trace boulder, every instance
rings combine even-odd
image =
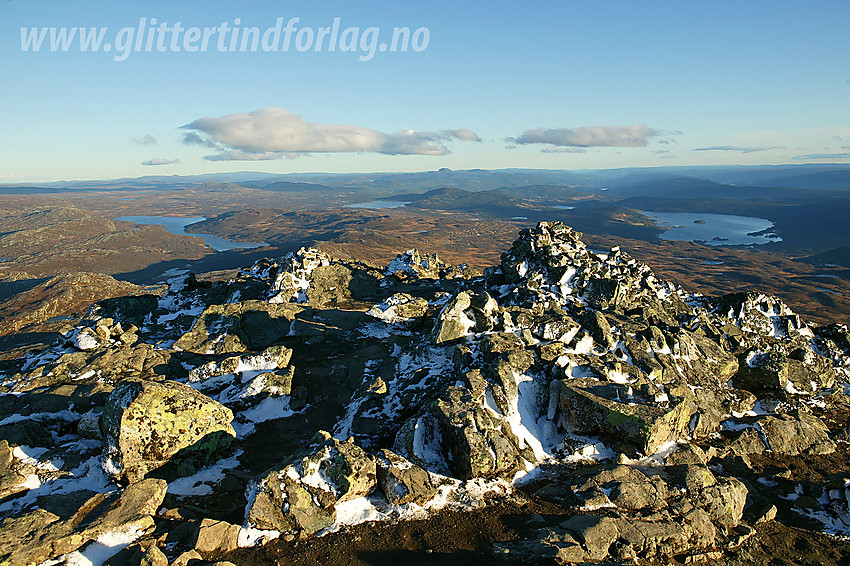
[[[377,459],[377,477],[378,485],[385,495],[390,503],[400,505],[412,502],[421,505],[433,498],[436,488],[433,484],[429,473],[425,470],[391,451],[383,449]]]
[[[836,451],[836,445],[829,437],[827,428],[821,420],[809,413],[801,411],[795,411],[789,414],[782,414],[774,416],[769,416],[759,421],[759,425],[764,434],[770,449],[774,454],[783,455],[818,454],[830,454]]]
[[[440,434],[442,451],[454,476],[461,479],[470,479],[476,477],[511,477],[524,466],[521,452],[510,437],[502,432],[502,421],[474,400],[469,389],[458,387],[449,387],[431,406],[432,413],[436,420]]]
[[[105,442],[105,468],[114,477],[126,479],[132,483],[140,480],[150,472],[168,466],[161,471],[171,477],[188,474],[207,464],[228,447],[235,436],[231,423],[233,415],[229,409],[187,386],[176,382],[126,381],[118,384],[111,394],[104,408],[101,421]]]
[[[835,382],[836,377],[830,361],[814,354],[807,356],[802,349],[790,354],[783,348],[775,346],[767,349],[755,348],[746,351],[741,357],[740,371],[735,379],[735,386],[758,393],[765,390],[780,390],[790,393],[811,393],[818,389],[831,387]]]
[[[424,316],[428,310],[429,304],[426,299],[419,297],[414,297],[406,293],[395,293],[381,303],[375,305],[368,310],[366,314],[389,323],[403,322],[415,318]]]
[[[310,282],[306,292],[309,304],[321,308],[349,301],[351,297],[349,286],[352,280],[352,271],[347,267],[337,263],[320,266],[312,270]]]
[[[141,559],[139,566],[168,566],[168,561],[166,555],[158,548],[156,544],[151,544],[147,549]]]
[[[688,403],[677,403],[671,408],[658,406],[630,395],[628,386],[612,383],[604,384],[592,379],[575,378],[567,380],[554,380],[550,386],[550,396],[557,400],[557,405],[576,432],[584,434],[604,434],[613,438],[629,441],[645,454],[653,454],[662,444],[687,436],[689,420],[693,412]]]
[[[250,489],[247,516],[249,523],[263,529],[272,529],[284,532],[300,532],[310,535],[332,524],[336,516],[335,504],[364,496],[371,492],[377,484],[377,475],[375,458],[353,443],[353,439],[344,442],[331,438],[329,434],[320,432],[321,443],[313,448],[312,452],[279,471],[272,471]]]
[[[194,545],[194,549],[203,554],[213,554],[229,552],[238,548],[238,539],[240,526],[221,521],[206,518],[201,520]]]
[[[64,521],[54,514],[41,509],[13,518],[5,519],[0,525],[0,565],[13,566],[20,564],[37,564],[58,558],[81,548],[105,534],[120,532],[133,532],[142,535],[154,529],[153,515],[162,503],[167,489],[166,481],[157,479],[147,479],[127,487],[119,494],[96,494],[82,504],[73,516]]]
[[[13,451],[6,439],[0,441],[0,498],[4,498],[15,493],[26,489],[25,484],[27,478],[27,474],[15,466],[15,460],[13,456]]]
[[[167,488],[167,482],[161,479],[149,478],[127,486],[101,516],[88,524],[86,531],[89,537],[93,538],[102,533],[119,530],[137,529],[141,531],[147,530],[153,527],[152,516],[156,514],[164,499]]]
[[[465,291],[460,293],[448,302],[439,314],[432,333],[435,344],[442,344],[456,341],[464,337],[475,325],[475,321],[473,317],[467,315],[465,311],[471,308],[471,293]]]
[[[174,344],[174,349],[200,354],[239,354],[252,350],[260,350],[271,345],[289,332],[291,322],[302,308],[297,305],[287,304],[275,304],[257,300],[249,300],[236,303],[216,304],[208,306],[196,320],[191,329],[182,335]]]

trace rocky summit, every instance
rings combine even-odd
[[[7,363],[0,402],[0,564],[203,564],[226,560],[243,565],[322,537],[334,537],[369,522],[375,529],[455,511],[472,514],[507,501],[556,504],[559,513],[527,515],[511,536],[494,537],[477,550],[493,560],[529,563],[753,563],[772,522],[836,537],[850,536],[850,428],[850,333],[844,325],[819,326],[807,323],[778,298],[749,292],[708,298],[656,278],[651,269],[616,247],[603,252],[586,248],[579,233],[561,223],[543,223],[522,232],[498,264],[479,275],[413,249],[397,256],[386,268],[338,259],[311,248],[281,258],[261,260],[226,280],[201,280],[190,273],[172,278],[165,293],[106,299],[94,305],[84,320],[49,349]]]

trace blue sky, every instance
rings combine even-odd
[[[106,178],[155,174],[189,174],[241,170],[280,172],[350,172],[519,167],[572,169],[697,164],[764,164],[850,161],[850,1],[795,2],[536,2],[532,7],[515,2],[462,3],[435,1],[415,4],[319,0],[259,2],[161,2],[0,0],[0,182]],[[21,27],[107,27],[103,43],[114,43],[121,28],[137,28],[140,18],[188,27],[217,27],[223,22],[264,30],[299,17],[288,52],[245,51],[219,52],[212,40],[206,53],[173,52],[165,35],[166,52],[129,52],[125,61],[115,61],[118,51],[80,52],[78,40],[65,52],[50,52],[48,37],[39,52],[21,50]],[[428,28],[429,41],[420,52],[375,52],[370,61],[358,42],[354,52],[295,50],[295,33],[330,26],[339,17],[340,29],[379,27],[377,45],[389,42],[394,27]]]

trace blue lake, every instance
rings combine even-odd
[[[641,213],[655,220],[661,228],[669,228],[658,236],[662,239],[674,241],[689,241],[702,242],[708,245],[744,245],[763,244],[783,241],[779,237],[772,233],[773,224],[770,220],[753,217],[720,214],[664,212],[653,212],[641,211]],[[750,235],[765,230],[769,231],[763,235]]]
[[[146,224],[162,226],[167,231],[174,234],[203,238],[205,243],[217,251],[226,251],[235,249],[254,248],[262,247],[269,245],[266,243],[250,243],[238,242],[217,236],[205,234],[188,233],[184,230],[188,225],[206,220],[206,217],[179,217],[157,216],[127,216],[116,218],[116,220],[132,222],[139,224]]]

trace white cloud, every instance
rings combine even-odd
[[[315,123],[306,121],[300,116],[282,108],[267,107],[248,113],[241,113],[218,117],[204,117],[182,127],[190,132],[184,136],[184,143],[202,145],[219,149],[220,153],[205,157],[210,160],[254,160],[275,159],[300,154],[350,152],[373,152],[391,155],[444,155],[450,152],[443,142],[452,140],[481,141],[475,132],[465,129],[443,130],[432,132],[421,132],[406,130],[391,134],[368,128],[345,125]]]
[[[282,158],[293,159],[299,157],[299,153],[267,152],[247,152],[240,150],[228,150],[215,154],[205,156],[205,159],[212,161],[258,161],[282,159]]]
[[[527,130],[520,136],[516,138],[509,138],[507,141],[518,144],[546,144],[563,147],[642,147],[647,145],[649,139],[658,136],[659,132],[642,124],[628,126],[586,126],[574,128],[539,128]]]
[[[815,159],[821,160],[826,159],[850,159],[850,153],[813,153],[811,154],[807,154],[794,156],[790,159],[800,160]]]
[[[142,165],[152,166],[161,165],[168,165],[180,163],[180,159],[168,159],[159,157],[161,158],[157,158],[142,162]]]
[[[698,148],[693,149],[692,151],[732,151],[744,153],[749,153],[779,149],[785,149],[781,146],[737,146],[726,145],[722,146],[714,146]]]
[[[586,149],[579,147],[546,147],[540,150],[543,153],[548,153],[552,154],[561,153],[586,153]]]
[[[133,137],[132,140],[135,143],[141,145],[155,145],[157,142],[156,138],[150,135],[146,135],[142,137]]]

